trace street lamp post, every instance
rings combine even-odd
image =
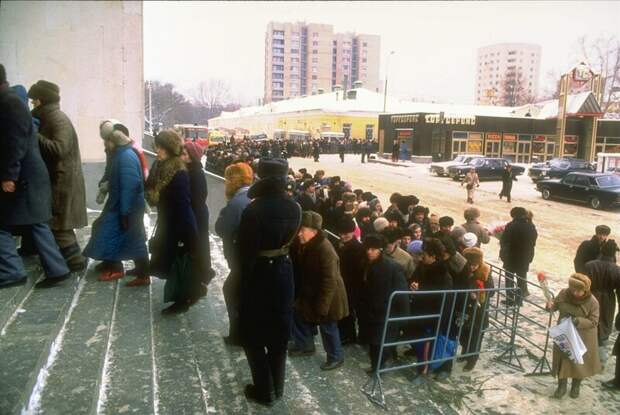
[[[384,100],[383,111],[385,114],[386,110],[387,98],[388,82],[389,66],[390,58],[395,52],[396,51],[391,51],[388,56],[386,64],[385,84],[384,89]]]

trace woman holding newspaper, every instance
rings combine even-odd
[[[555,300],[549,301],[548,306],[552,311],[559,311],[559,319],[560,325],[567,316],[585,346],[585,354],[569,355],[559,347],[556,340],[554,345],[552,370],[554,375],[558,377],[558,386],[553,397],[559,399],[566,395],[568,378],[572,378],[570,397],[575,398],[579,397],[580,384],[583,379],[601,372],[601,366],[598,353],[597,328],[599,317],[599,303],[590,291],[591,281],[586,275],[575,273],[569,279],[569,287],[560,291]],[[582,364],[577,363],[582,360]]]

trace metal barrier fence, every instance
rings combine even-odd
[[[496,293],[507,292],[515,293],[518,288],[495,288],[489,289],[444,290],[440,291],[397,291],[390,294],[377,360],[373,365],[375,369],[370,378],[362,388],[362,392],[374,403],[386,409],[387,407],[380,374],[405,369],[421,368],[422,371],[427,371],[430,365],[438,365],[461,358],[474,357],[483,352],[498,351],[502,353],[495,360],[514,367],[511,359],[516,355],[514,342],[516,334],[519,309],[518,303],[500,308],[503,315],[512,315],[511,319],[503,320],[511,322],[509,326],[504,326],[503,321],[496,319],[498,308],[492,306],[490,300]],[[386,349],[407,345],[414,346],[422,343],[426,351],[432,347],[432,351],[426,359],[389,367],[381,367]],[[412,301],[412,311],[415,311],[416,301],[424,297],[434,296],[435,303],[441,296],[441,305],[431,314],[418,314],[402,316],[393,316],[393,306],[395,298],[403,296]],[[427,324],[423,337],[401,340],[388,337],[388,326],[396,324],[396,331],[400,332],[401,323],[435,320],[433,327]],[[504,346],[484,350],[481,345],[485,333],[497,333],[506,336]],[[454,353],[447,353],[449,342],[460,342],[464,348],[462,353],[457,356],[458,345],[454,345]],[[481,293],[485,293],[485,300],[480,305],[477,299]],[[437,353],[438,340],[442,340],[441,353]],[[469,330],[462,330],[469,319]],[[477,298],[470,298],[473,293]],[[467,305],[474,305],[470,309]]]
[[[543,345],[532,338],[532,333],[523,333],[523,326],[517,326],[516,336],[523,342],[532,347],[539,352],[536,365],[534,369],[529,375],[543,375],[551,373],[551,367],[548,357],[548,350],[550,345],[549,336],[549,329],[552,325],[553,314],[546,309],[546,300],[543,296],[543,304],[533,295],[526,297],[521,296],[520,289],[518,293],[513,293],[512,296],[506,295],[506,291],[501,291],[496,299],[498,306],[502,300],[509,304],[511,301],[518,302],[519,298],[514,295],[520,296],[521,300],[525,306],[530,307],[543,313],[525,313],[522,307],[516,317],[533,325],[545,339]],[[546,287],[523,278],[518,275],[490,263],[491,269],[491,276],[494,280],[495,286],[499,288],[503,287],[507,287],[507,281],[511,285],[516,287],[520,286],[519,281],[527,283],[527,286],[544,293]],[[516,356],[518,364],[522,369],[518,356]],[[548,294],[553,298],[553,293],[547,290]],[[510,317],[505,315],[504,320]]]

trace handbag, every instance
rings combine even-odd
[[[161,241],[157,238],[156,239],[157,224],[158,223],[156,223],[151,233],[151,235],[149,239],[147,244],[148,246],[149,253],[157,255],[159,253],[161,245]]]

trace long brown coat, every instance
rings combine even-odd
[[[340,273],[339,258],[332,245],[320,231],[313,239],[302,246],[297,239],[291,248],[291,254],[295,275],[296,292],[295,309],[305,322],[314,323],[336,322],[349,315],[347,295],[343,280]]]
[[[578,302],[573,299],[568,289],[563,289],[558,295],[555,300],[553,310],[558,310],[560,315],[558,321],[565,317],[571,316],[577,318],[577,323],[576,328],[586,347],[587,351],[583,357],[585,363],[580,365],[573,362],[554,345],[553,350],[553,356],[552,373],[560,379],[573,378],[582,379],[600,373],[602,370],[598,352],[597,328],[599,317],[599,305],[596,299],[593,295],[589,294],[587,298]]]
[[[52,189],[52,210],[53,218],[50,227],[55,230],[66,230],[84,227],[88,224],[87,219],[85,186],[81,163],[81,158],[77,135],[73,126],[66,114],[61,111],[58,103],[48,103],[34,109],[31,114],[40,120],[39,143],[42,157],[45,162],[50,176]]]

